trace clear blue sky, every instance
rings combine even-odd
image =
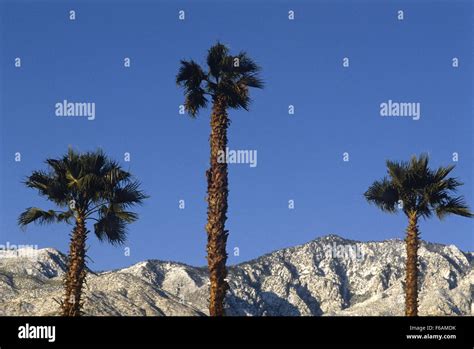
[[[36,244],[67,251],[69,225],[31,226],[24,233],[16,225],[17,216],[28,206],[54,207],[20,182],[33,170],[45,168],[43,160],[62,155],[70,144],[82,152],[100,147],[136,175],[151,198],[137,210],[141,219],[130,227],[128,243],[132,255],[125,258],[123,248],[99,243],[92,233],[89,239],[93,270],[120,267],[150,258],[180,261],[196,265],[205,265],[206,182],[204,173],[208,166],[209,110],[203,110],[196,121],[177,113],[184,96],[174,82],[180,59],[194,59],[203,64],[206,50],[219,39],[235,52],[245,50],[262,66],[266,89],[252,92],[254,101],[250,112],[230,111],[229,146],[234,149],[257,149],[259,166],[229,165],[229,263],[237,263],[283,247],[304,243],[317,237],[332,233],[356,240],[402,239],[407,222],[403,215],[389,215],[366,203],[362,194],[373,181],[385,175],[385,159],[404,160],[415,154],[429,152],[433,166],[452,164],[451,153],[459,152],[459,161],[453,174],[467,183],[461,189],[471,207],[474,203],[473,186],[473,50],[472,5],[471,1],[403,2],[297,2],[244,1],[202,2],[111,2],[24,2],[2,1],[0,11],[1,111],[0,243]],[[441,222],[436,219],[421,222],[422,237],[430,241],[456,245],[465,250],[473,250],[473,221],[465,218],[449,217]],[[96,103],[96,120],[55,117],[54,104],[63,100]],[[421,103],[421,119],[380,117],[379,104],[389,100]],[[68,10],[75,9],[78,17],[72,23],[68,18]],[[296,11],[296,21],[287,21],[288,9]],[[397,9],[405,10],[405,21],[397,21]],[[179,9],[186,10],[186,22],[177,19]],[[133,59],[129,70],[122,66],[124,57]],[[342,57],[350,57],[350,68],[342,68]],[[132,162],[122,162],[124,152],[131,152]],[[14,68],[14,57],[22,58],[22,68]],[[288,116],[288,104],[295,105],[296,115]],[[14,162],[14,152],[22,152],[22,162]],[[459,57],[459,69],[451,66],[452,57]],[[187,202],[184,211],[177,208],[180,198]],[[342,152],[350,153],[350,162],[342,162]],[[231,250],[238,245],[241,256],[234,257]],[[289,199],[295,200],[295,210],[288,210]]]

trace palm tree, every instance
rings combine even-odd
[[[379,181],[375,181],[364,194],[365,198],[385,212],[396,213],[398,208],[402,209],[408,219],[408,226],[406,230],[406,250],[405,309],[405,316],[417,316],[418,312],[418,257],[419,239],[418,220],[421,216],[426,219],[435,214],[439,219],[443,219],[446,215],[453,214],[466,217],[474,217],[462,196],[452,196],[463,183],[454,178],[447,177],[455,166],[440,167],[435,171],[428,167],[429,158],[424,153],[418,157],[413,156],[409,162],[386,162],[388,176]]]
[[[224,316],[224,300],[228,285],[225,279],[227,275],[226,264],[227,256],[226,247],[228,232],[225,228],[228,192],[228,178],[227,165],[224,160],[219,161],[219,155],[225,154],[227,143],[227,129],[230,123],[227,112],[229,108],[237,109],[241,108],[247,110],[250,103],[249,88],[263,88],[263,83],[258,74],[260,69],[254,61],[244,52],[231,56],[227,47],[219,42],[209,49],[207,56],[208,71],[203,70],[196,62],[182,60],[176,79],[178,86],[184,87],[185,99],[184,107],[191,117],[195,117],[200,109],[207,106],[210,98],[212,102],[212,111],[210,119],[211,132],[210,139],[210,168],[206,173],[208,186],[207,190],[208,216],[206,228],[207,234],[207,258],[210,277],[210,295],[209,312],[211,316]]]
[[[68,268],[64,278],[65,290],[64,300],[61,301],[61,312],[63,316],[80,316],[83,304],[81,297],[82,289],[86,274],[86,241],[89,232],[86,225],[86,221],[93,220],[94,231],[99,240],[105,240],[113,244],[122,244],[126,239],[126,232],[127,224],[135,221],[139,216],[135,213],[127,210],[131,207],[142,202],[147,196],[141,191],[139,182],[133,179],[130,173],[122,170],[118,163],[107,158],[101,150],[80,154],[69,148],[69,152],[60,159],[46,159],[49,171],[34,171],[24,182],[27,187],[38,190],[39,194],[55,204],[60,210],[45,210],[35,207],[29,207],[18,217],[18,224],[24,229],[29,223],[46,224],[57,222],[64,222],[74,225],[71,236],[68,260]]]

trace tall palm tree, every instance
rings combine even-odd
[[[462,196],[452,196],[463,183],[454,178],[448,176],[455,166],[440,167],[436,170],[431,170],[428,166],[429,159],[427,155],[423,154],[418,157],[413,156],[409,162],[386,162],[388,176],[379,181],[375,181],[364,194],[366,199],[380,208],[383,212],[396,213],[400,207],[408,218],[408,226],[406,230],[406,250],[405,309],[405,316],[418,316],[418,259],[419,237],[418,220],[421,216],[426,219],[435,214],[439,219],[443,219],[446,215],[453,214],[466,217],[474,217]]]
[[[227,129],[230,123],[227,112],[229,108],[237,109],[241,108],[248,110],[250,102],[249,88],[263,88],[263,83],[259,76],[260,67],[242,51],[234,56],[230,55],[227,47],[219,42],[208,50],[207,59],[208,70],[206,71],[193,60],[188,61],[182,60],[176,79],[177,84],[184,88],[185,98],[184,106],[191,117],[195,117],[200,109],[207,107],[210,98],[212,102],[212,111],[210,119],[211,132],[210,139],[210,168],[206,173],[208,186],[207,190],[208,216],[206,228],[207,234],[207,258],[210,277],[210,297],[209,312],[211,316],[224,316],[224,300],[228,285],[225,279],[227,275],[226,264],[227,256],[226,247],[228,232],[225,228],[228,192],[228,171],[226,161],[219,161],[219,155],[225,153],[227,145]]]
[[[131,207],[142,202],[147,196],[141,191],[139,182],[133,179],[130,173],[123,170],[117,162],[110,160],[101,150],[80,154],[69,148],[68,153],[59,159],[47,159],[48,171],[35,171],[24,181],[27,187],[38,190],[39,194],[55,204],[60,210],[45,210],[35,207],[29,207],[18,217],[18,224],[24,229],[29,223],[46,224],[57,222],[64,222],[74,225],[71,236],[67,270],[64,281],[65,287],[65,294],[61,304],[61,312],[63,316],[80,316],[83,304],[81,297],[83,284],[86,276],[86,241],[89,232],[86,225],[87,221],[92,220],[94,231],[99,240],[105,240],[113,244],[121,244],[125,241],[127,224],[135,221],[139,216],[135,213],[127,210]]]

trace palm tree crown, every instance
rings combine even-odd
[[[208,96],[215,100],[218,96],[225,98],[226,106],[232,108],[242,108],[247,110],[251,100],[249,94],[249,87],[259,88],[263,88],[263,83],[258,74],[260,70],[259,66],[243,52],[235,56],[231,56],[227,47],[219,42],[210,48],[207,57],[208,72],[204,71],[199,64],[192,60],[188,61],[182,60],[180,68],[176,78],[177,84],[185,89],[185,109],[194,118],[200,109],[206,107],[208,103]]]
[[[457,190],[457,188],[463,184],[455,178],[447,177],[455,166],[440,167],[436,170],[432,170],[428,167],[429,157],[425,154],[419,155],[419,159],[414,155],[409,162],[396,162],[386,161],[388,176],[379,181],[375,181],[364,194],[366,199],[370,202],[375,204],[382,210],[391,213],[397,212],[397,207],[400,202],[404,212],[407,216],[411,213],[415,212],[417,216],[427,218],[434,213],[441,219],[450,214],[454,214],[467,217],[474,217],[469,209],[462,196],[452,196]]]
[[[137,214],[126,210],[131,206],[141,203],[147,197],[139,188],[139,182],[132,179],[131,174],[121,169],[118,163],[107,158],[102,151],[91,152],[80,154],[70,149],[66,155],[59,159],[47,159],[46,162],[49,167],[49,171],[34,171],[25,181],[26,186],[38,190],[40,195],[55,203],[62,211],[46,210],[35,207],[28,208],[18,217],[18,223],[22,228],[31,223],[43,224],[57,222],[65,222],[70,223],[80,215],[83,219],[95,221],[94,231],[99,240],[107,240],[113,244],[122,244],[126,238],[126,225],[138,219]]]

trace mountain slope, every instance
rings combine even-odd
[[[286,315],[403,315],[404,303],[403,289],[405,250],[403,240],[390,240],[379,242],[358,242],[331,235],[295,247],[279,250],[254,260],[230,267],[228,279],[231,289],[227,297],[228,315],[276,316]],[[193,316],[207,314],[208,283],[207,270],[178,263],[148,260],[123,269],[88,275],[85,293],[85,313],[89,315],[186,315]],[[20,251],[20,257],[10,254],[8,258],[0,258],[0,315],[56,315],[58,306],[55,299],[61,299],[62,293],[61,281],[65,268],[65,256],[54,249],[44,249],[36,251]],[[420,250],[420,315],[471,315],[474,276],[473,268],[474,259],[472,253],[464,253],[454,246],[426,243],[422,243]]]

